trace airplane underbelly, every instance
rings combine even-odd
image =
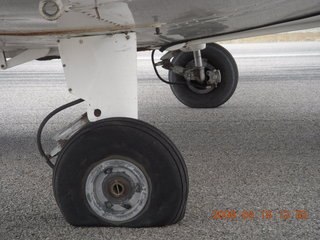
[[[57,20],[51,21],[44,18],[39,11],[39,1],[31,0],[20,1],[16,0],[2,1],[0,11],[0,48],[5,49],[16,48],[20,45],[26,47],[36,45],[55,46],[58,38],[69,36],[75,36],[105,34],[115,32],[136,31],[138,36],[138,47],[160,46],[165,44],[217,35],[223,35],[262,27],[320,15],[320,0],[310,0],[306,1],[296,0],[240,0],[236,1],[232,0],[151,0],[115,1],[104,0],[96,1],[87,1],[71,0],[62,2],[63,7],[61,16]]]

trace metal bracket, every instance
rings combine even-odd
[[[47,56],[50,50],[51,49],[48,48],[44,49],[28,49],[9,59],[6,59],[5,54],[2,50],[2,52],[0,57],[0,61],[1,69],[5,70],[24,63],[40,58]]]
[[[65,127],[56,134],[53,138],[57,143],[57,146],[51,151],[49,156],[52,158],[56,156],[63,148],[63,147],[70,138],[82,128],[87,124],[89,123],[87,116],[87,114],[83,114],[80,118],[76,119],[76,120]]]
[[[186,45],[180,49],[181,51],[186,52],[193,52],[202,50],[206,48],[206,44],[195,44],[193,45]]]
[[[137,62],[136,33],[130,33],[126,34],[122,33],[120,34],[80,37],[60,40],[59,49],[69,90],[69,92],[85,100],[88,104],[87,111],[89,121],[95,121],[106,118],[113,117],[123,117],[138,118],[137,88]]]
[[[202,50],[206,48],[206,43],[194,44],[188,44],[188,42],[185,43],[177,44],[169,47],[164,50],[169,51],[173,51],[180,50],[184,52],[191,52],[198,51]]]

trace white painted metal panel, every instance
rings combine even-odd
[[[127,117],[138,118],[137,95],[137,75],[136,70],[137,66],[136,59],[136,33],[129,33],[127,34],[104,35],[64,39],[59,42],[59,49],[61,56],[67,82],[70,91],[75,95],[86,100],[88,104],[88,117],[90,121],[94,121],[105,118],[112,117]],[[99,118],[94,115],[94,109],[100,109],[102,113]]]

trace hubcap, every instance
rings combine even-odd
[[[150,190],[146,176],[140,168],[130,161],[118,159],[106,159],[95,166],[89,173],[86,181],[85,192],[87,201],[92,211],[98,216],[108,221],[115,222],[126,222],[139,215],[143,210],[150,194]]]

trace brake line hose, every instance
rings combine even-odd
[[[160,80],[165,83],[171,85],[186,85],[186,83],[182,82],[183,83],[177,82],[171,82],[167,81],[161,77],[157,69],[157,67],[154,59],[154,55],[156,50],[152,50],[151,57],[152,64],[155,72],[157,76],[159,79]]]
[[[37,133],[37,146],[41,156],[45,158],[46,162],[49,166],[49,167],[53,169],[55,165],[52,163],[50,158],[49,155],[46,154],[43,148],[41,139],[42,137],[42,133],[43,129],[47,123],[53,116],[62,111],[68,108],[78,104],[84,101],[83,99],[78,99],[76,100],[61,106],[49,113],[43,120],[39,126]]]

